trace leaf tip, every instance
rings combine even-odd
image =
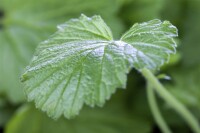
[[[20,80],[21,82],[25,82],[28,78],[27,74],[25,73],[21,75]]]

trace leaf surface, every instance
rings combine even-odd
[[[128,44],[136,49],[137,51],[134,56],[135,56],[134,67],[138,69],[147,68],[151,70],[155,70],[160,68],[169,58],[169,54],[174,54],[176,51],[175,46],[176,48],[176,44],[172,37],[177,37],[177,29],[168,21],[161,22],[161,21],[157,19],[139,24],[134,24],[129,31],[128,31],[121,37],[121,41],[122,41]]]
[[[25,101],[25,97],[19,79],[23,69],[29,62],[38,43],[45,39],[50,35],[56,30],[55,25],[62,23],[67,19],[78,16],[80,13],[91,14],[97,13],[102,15],[108,22],[116,32],[116,33],[120,33],[123,28],[122,24],[117,18],[115,14],[118,10],[121,4],[121,0],[84,0],[84,2],[81,0],[65,0],[67,1],[59,0],[0,0],[0,94],[5,96],[8,100],[15,104],[20,103]],[[110,8],[111,4],[113,8]],[[76,5],[76,8],[73,7]]]
[[[135,24],[130,30],[125,33],[119,41],[113,40],[112,34],[109,28],[99,16],[94,16],[90,18],[82,14],[81,17],[77,19],[73,19],[63,24],[58,26],[58,31],[47,40],[41,43],[37,49],[35,54],[30,64],[22,76],[22,80],[24,83],[25,92],[27,95],[29,101],[35,101],[37,107],[46,112],[50,117],[57,118],[63,114],[68,118],[72,117],[78,114],[84,103],[93,107],[95,105],[102,106],[106,100],[110,98],[111,94],[115,92],[116,88],[126,88],[126,75],[133,67],[139,70],[145,67],[154,71],[160,67],[168,58],[169,54],[175,52],[175,44],[172,38],[177,35],[176,28],[166,21],[162,22],[158,20],[154,20],[140,24]]]

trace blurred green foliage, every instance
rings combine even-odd
[[[99,14],[111,28],[114,34],[115,38],[119,37],[123,32],[136,22],[141,22],[156,18],[171,21],[179,30],[179,34],[178,43],[179,41],[178,55],[172,56],[172,63],[163,67],[162,72],[171,76],[171,81],[162,80],[166,86],[174,96],[188,107],[196,116],[200,120],[200,66],[200,0],[0,0],[0,126],[8,133],[39,133],[54,132],[87,133],[93,132],[102,133],[116,133],[120,132],[129,133],[143,133],[158,132],[155,123],[152,118],[146,99],[145,82],[141,76],[134,69],[128,76],[128,80],[127,89],[116,93],[114,97],[103,108],[85,109],[78,117],[73,120],[67,120],[61,119],[57,121],[52,120],[46,117],[46,115],[35,109],[30,105],[24,105],[25,99],[19,79],[19,77],[25,67],[29,62],[37,45],[40,41],[44,40],[56,30],[56,25],[64,22],[71,18],[78,17],[82,13],[92,17],[95,14]],[[189,129],[181,119],[158,97],[160,106],[164,115],[168,122],[175,132],[188,133]]]

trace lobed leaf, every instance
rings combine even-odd
[[[128,43],[128,44],[136,49],[137,49],[137,53],[135,55],[137,59],[134,63],[134,67],[138,69],[147,68],[151,70],[155,70],[160,68],[160,66],[164,64],[167,60],[168,62],[169,54],[176,53],[176,44],[172,37],[177,37],[177,30],[175,26],[171,25],[172,24],[168,21],[161,22],[160,20],[156,19],[148,22],[146,22],[139,24],[134,24],[129,31],[128,31],[121,37],[121,41]]]
[[[84,2],[81,0],[23,0],[0,0],[0,94],[2,95],[13,104],[17,104],[21,103],[25,101],[25,96],[22,90],[22,87],[19,80],[19,77],[22,72],[23,68],[29,63],[35,49],[38,43],[45,39],[50,35],[56,31],[55,25],[62,23],[67,19],[77,16],[82,12],[86,14],[92,14],[97,13],[102,15],[109,24],[114,31],[117,31],[115,35],[116,37],[123,29],[123,25],[120,21],[116,16],[117,12],[121,5],[121,0],[84,0]],[[73,6],[76,5],[76,8]]]
[[[135,24],[129,31],[125,33],[119,41],[113,40],[112,34],[109,28],[99,16],[94,16],[90,18],[82,14],[81,17],[77,19],[73,19],[63,24],[58,26],[58,31],[47,40],[41,43],[37,49],[35,55],[22,77],[24,84],[25,93],[27,94],[29,101],[35,101],[37,107],[46,112],[50,116],[54,118],[59,118],[63,113],[65,117],[70,118],[78,114],[84,103],[93,107],[95,105],[102,106],[106,100],[110,98],[111,94],[115,92],[116,88],[125,88],[126,84],[126,74],[134,67],[139,70],[145,67],[154,70],[160,67],[168,58],[169,54],[175,52],[175,44],[172,38],[177,35],[176,28],[166,21],[162,23],[160,20],[154,20],[140,24]]]

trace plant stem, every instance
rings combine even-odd
[[[165,122],[161,114],[157,104],[156,102],[156,98],[154,92],[152,84],[149,82],[148,81],[147,88],[147,96],[151,111],[152,111],[154,117],[156,122],[162,131],[164,133],[172,133],[171,131]]]
[[[175,110],[182,116],[191,128],[195,133],[200,133],[200,129],[199,124],[198,122],[188,109],[167,91],[168,90],[164,88],[164,87],[153,74],[151,71],[145,68],[143,69],[141,70],[143,71],[141,71],[143,75],[146,79],[146,80],[152,84],[154,88],[161,97]]]

